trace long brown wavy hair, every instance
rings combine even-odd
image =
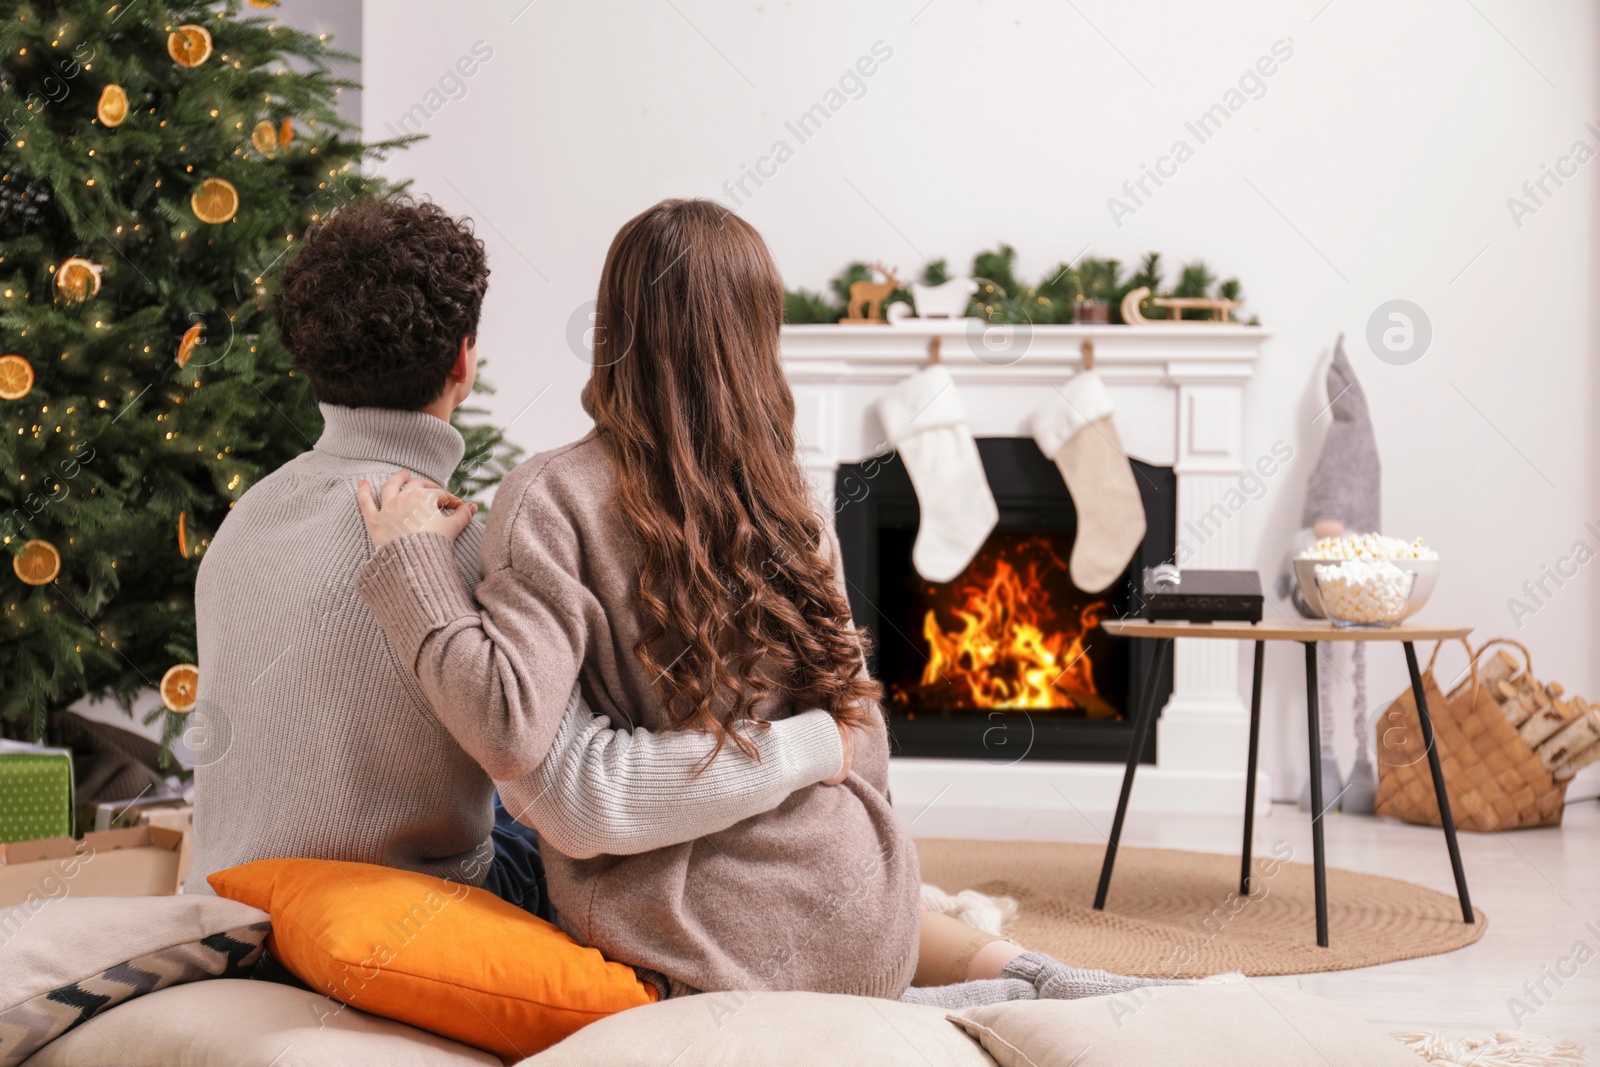
[[[716,736],[716,752],[730,736],[748,752],[754,746],[726,725],[757,717],[757,705],[780,690],[799,707],[819,707],[854,725],[874,722],[868,707],[882,692],[864,671],[865,635],[854,628],[824,542],[823,519],[796,457],[793,398],[778,359],[784,288],[762,237],[748,223],[708,200],[666,200],[624,224],[608,251],[597,298],[593,369],[582,400],[614,458],[620,515],[643,550],[638,597],[647,621],[635,653],[655,680],[656,693],[676,727],[700,729]]]

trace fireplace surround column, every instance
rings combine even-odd
[[[1176,390],[1177,428],[1175,470],[1178,476],[1177,535],[1179,565],[1201,569],[1248,569],[1243,543],[1244,510],[1248,501],[1239,484],[1247,465],[1242,452],[1243,381],[1216,380],[1215,369],[1203,377],[1173,366],[1168,375]],[[1248,733],[1248,713],[1239,688],[1239,650],[1229,642],[1178,640],[1174,645],[1174,684],[1172,696],[1157,726],[1158,766],[1177,770],[1244,771]]]

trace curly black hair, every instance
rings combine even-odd
[[[484,246],[467,219],[456,219],[434,203],[392,197],[354,202],[309,230],[298,254],[283,270],[272,310],[279,334],[319,401],[343,406],[419,410],[441,395],[463,338],[475,339],[489,273]]]

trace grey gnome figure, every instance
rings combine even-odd
[[[1310,479],[1300,529],[1295,536],[1278,579],[1278,595],[1288,597],[1305,617],[1316,617],[1301,595],[1289,561],[1319,539],[1349,533],[1380,533],[1380,460],[1366,399],[1346,356],[1341,333],[1327,373],[1326,386],[1333,421]],[[1357,756],[1348,781],[1342,781],[1333,743],[1335,727],[1331,698],[1334,642],[1318,642],[1319,681],[1321,773],[1323,802],[1348,813],[1374,813],[1377,784],[1368,725],[1364,642],[1349,642],[1354,699],[1353,714]],[[1310,782],[1300,797],[1301,808],[1310,809]]]

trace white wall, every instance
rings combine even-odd
[[[576,399],[588,368],[568,345],[569,321],[592,295],[610,236],[630,216],[663,196],[716,196],[783,139],[794,152],[739,208],[766,236],[790,284],[818,288],[850,258],[881,258],[910,270],[939,255],[964,268],[976,250],[1011,241],[1029,277],[1085,250],[1126,260],[1159,249],[1172,267],[1197,256],[1243,281],[1250,307],[1276,334],[1253,390],[1252,456],[1287,440],[1298,457],[1240,516],[1262,572],[1272,573],[1300,516],[1304,483],[1326,427],[1320,363],[1340,330],[1371,401],[1384,457],[1384,510],[1388,532],[1429,538],[1447,567],[1429,614],[1528,642],[1540,674],[1599,699],[1600,564],[1587,565],[1518,628],[1506,603],[1581,538],[1600,550],[1600,475],[1600,377],[1595,370],[1596,163],[1588,162],[1518,225],[1506,202],[1580,140],[1599,150],[1595,8],[1578,0],[1385,3],[1374,0],[1235,0],[1195,5],[1048,0],[761,3],[664,2],[561,4],[516,0],[442,8],[419,0],[391,0],[366,7],[363,116],[369,138],[410,111],[430,138],[387,165],[440,202],[478,218],[495,270],[480,343],[499,391],[493,411],[529,449],[555,446],[587,429]],[[1283,797],[1304,781],[1305,732],[1298,648],[1278,647],[1271,652],[1264,754]],[[1395,297],[1417,302],[1432,322],[1432,347],[1409,366],[1380,363],[1363,339],[1372,310]],[[893,53],[812,139],[802,143],[784,126],[818,101],[878,41]],[[1293,53],[1206,144],[1185,129],[1277,44]],[[1183,138],[1195,153],[1131,215],[1113,221],[1106,201]],[[1399,691],[1405,676],[1398,655],[1379,655],[1372,668],[1373,701]],[[1342,749],[1350,751],[1347,698],[1339,699]],[[448,76],[477,47],[471,78]]]
[[[324,36],[327,47],[356,56],[355,60],[330,58],[329,66],[334,76],[360,83],[362,72],[359,57],[362,50],[362,0],[278,0],[270,15],[274,20],[308,33]],[[339,89],[339,111],[342,116],[353,123],[361,121],[361,89]]]

